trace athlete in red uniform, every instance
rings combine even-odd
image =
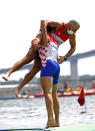
[[[71,47],[70,49],[64,57],[62,56],[61,55],[58,59],[58,61],[60,64],[64,62],[64,60],[65,60],[73,54],[75,50],[76,46],[75,34],[77,30],[78,30],[80,26],[79,23],[74,20],[69,21],[67,24],[60,23],[58,22],[50,21],[46,21],[42,20],[41,23],[41,31],[40,38],[38,34],[37,38],[36,38],[32,40],[31,49],[30,47],[29,51],[26,56],[15,64],[13,66],[6,74],[6,76],[1,77],[6,80],[8,80],[8,77],[14,72],[19,69],[26,64],[27,64],[33,60],[36,59],[37,53],[33,53],[33,48],[37,49],[37,47],[38,43],[43,42],[41,43],[47,44],[49,39],[48,40],[47,33],[47,28],[51,33],[52,31],[51,35],[53,36],[55,34],[54,38],[56,36],[57,36],[59,37],[57,39],[55,38],[59,45],[60,41],[59,39],[58,41],[58,39],[59,38],[65,42],[68,38],[69,39],[70,47]],[[22,89],[24,85],[28,83],[35,75],[35,74],[39,72],[41,63],[40,64],[40,60],[36,60],[32,69],[29,73],[26,74],[23,80],[18,86],[18,87],[14,89],[15,94],[18,98],[19,97],[19,93],[21,89]],[[50,30],[53,29],[53,31]],[[39,61],[39,65],[38,63]]]
[[[80,27],[80,26],[78,22],[74,20],[69,21],[67,24],[63,23],[55,22],[51,21],[47,21],[43,20],[41,21],[42,25],[42,29],[43,27],[45,31],[45,36],[47,35],[47,31],[46,30],[47,27],[51,27],[55,29],[51,32],[51,35],[55,38],[59,45],[66,41],[68,39],[69,39],[70,47],[71,47],[70,49],[65,56],[65,57],[61,57],[63,56],[59,57],[59,58],[58,60],[60,64],[63,63],[64,59],[65,58],[65,60],[73,54],[76,48],[76,43],[75,36],[76,38],[75,34],[76,32]],[[44,40],[45,37],[43,37]],[[44,34],[42,35],[44,36]]]

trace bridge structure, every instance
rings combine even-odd
[[[95,56],[95,50],[90,50],[92,51],[88,51],[83,53],[79,53],[72,56],[67,60],[70,62],[70,66],[71,76],[70,74],[71,81],[78,81],[79,80],[78,71],[78,60],[80,59],[84,59],[90,57]]]
[[[68,58],[67,62],[70,62],[70,77],[71,81],[78,81],[79,80],[78,69],[78,60],[80,59],[84,59],[90,57],[95,56],[95,50],[90,50],[92,51],[88,51],[83,53],[79,53],[74,55],[69,58]],[[25,70],[26,69],[31,70],[33,65],[34,64],[29,64],[24,66],[19,70]],[[0,74],[7,72],[10,68],[5,68],[7,69],[0,69]]]

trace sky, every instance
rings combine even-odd
[[[62,22],[68,22],[68,21],[73,19],[77,20],[80,24],[80,28],[78,32],[76,34],[76,50],[74,54],[86,52],[95,49],[95,4],[94,0],[0,0],[0,69],[2,68],[6,68],[10,67],[17,61],[24,57],[28,50],[31,44],[31,40],[39,33],[40,24],[40,20],[44,19],[45,20],[50,20]],[[86,74],[95,75],[95,57],[92,57],[84,59],[78,61],[78,75],[82,75]],[[61,75],[69,75],[70,73],[70,67],[68,62],[61,64]],[[61,55],[65,55],[67,51],[68,51],[70,47],[69,45],[69,41],[66,41],[59,49],[59,54]]]

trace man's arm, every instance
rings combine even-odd
[[[49,38],[47,32],[47,22],[43,20],[41,20],[41,39],[43,44],[47,45],[48,44]]]
[[[62,27],[62,23],[54,21],[45,21],[47,22],[47,26],[48,26],[55,29],[56,30],[60,29]]]
[[[75,34],[69,36],[70,49],[67,53],[66,56],[67,57],[69,57],[75,52],[76,46]]]
[[[70,49],[66,54],[65,56],[68,58],[69,57],[75,52],[76,46],[75,34],[69,36]],[[58,60],[59,64],[63,63],[64,61],[64,57],[63,56],[59,56]]]
[[[41,31],[42,39],[42,43],[47,45],[49,40],[49,38],[47,32],[47,26],[53,28],[55,30],[57,30],[61,28],[62,27],[62,23],[57,22],[53,21],[41,20]]]

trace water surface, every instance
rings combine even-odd
[[[46,124],[47,120],[47,114],[45,104],[44,97],[40,98],[26,99],[10,99],[0,100],[0,129],[21,128],[44,128]],[[79,105],[77,101],[78,97],[77,96],[71,97],[63,97],[59,98],[60,102],[60,125],[69,125],[86,124],[91,124],[95,123],[95,95],[90,95],[92,96],[86,96],[86,111],[88,112],[80,114],[83,111],[85,111],[85,106],[81,107]]]

